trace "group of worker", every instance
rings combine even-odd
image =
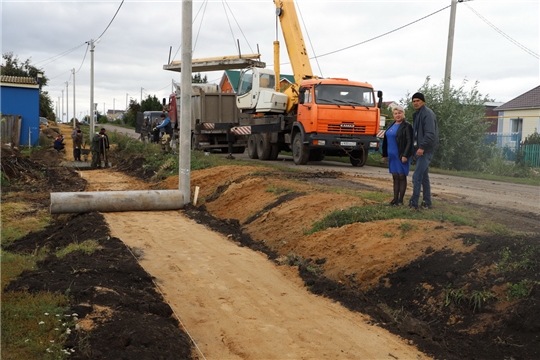
[[[152,143],[161,143],[162,149],[165,153],[171,152],[171,142],[173,134],[173,127],[170,119],[165,112],[160,115],[161,122],[156,118],[152,124],[149,118],[145,118],[142,125],[141,130],[141,139],[146,139],[144,138],[149,137]]]

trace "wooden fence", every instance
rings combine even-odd
[[[20,115],[6,115],[2,114],[0,124],[0,140],[2,145],[6,144],[10,144],[14,147],[18,147],[21,132],[22,118]]]

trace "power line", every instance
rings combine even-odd
[[[122,0],[122,1],[113,17],[108,25],[101,35],[100,35],[96,41],[99,41],[101,38],[105,33],[108,29],[114,20],[119,11],[122,6],[124,2],[124,0]]]
[[[505,33],[490,22],[481,15],[467,4],[465,4],[472,12],[485,22],[496,31],[511,42],[529,54],[538,59],[540,58],[539,54],[538,54],[522,45],[518,42]]]
[[[83,46],[86,43],[83,43],[71,49],[64,52],[51,57],[41,61],[35,63],[35,65],[49,60],[52,60],[50,61],[42,65],[44,66],[49,64],[72,52]],[[53,60],[50,59],[55,59]]]
[[[452,5],[449,5],[445,7],[421,18],[420,18],[400,27],[377,36],[361,42],[356,44],[351,45],[344,48],[333,51],[326,53],[313,58],[318,58],[329,55],[349,49],[372,41],[390,34],[407,27],[427,18],[432,16],[450,7]]]

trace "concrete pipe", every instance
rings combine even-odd
[[[51,193],[50,198],[51,202],[50,209],[50,214],[71,213],[79,213],[96,211],[105,212],[138,211],[167,210],[177,210],[183,208],[184,204],[184,197],[181,191],[177,190],[146,190],[144,191],[118,191],[96,192],[75,192]]]

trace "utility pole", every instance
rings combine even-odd
[[[95,129],[94,116],[95,112],[94,97],[94,49],[95,45],[93,39],[91,39],[90,42],[91,63],[90,78],[90,120],[90,134],[89,132],[90,139],[90,143],[94,135]]]
[[[61,118],[60,122],[63,123],[64,119],[63,121],[64,117],[63,119],[64,113],[64,90],[62,90],[62,96],[61,113]]]
[[[181,114],[179,128],[179,189],[183,195],[184,204],[190,203],[190,178],[191,156],[191,89],[192,67],[192,0],[184,0],[182,3],[182,36],[181,79]]]
[[[443,100],[447,95],[450,87],[451,77],[451,72],[453,49],[455,23],[457,4],[459,2],[463,2],[463,0],[451,0],[451,10],[450,15],[449,30],[447,48],[446,62],[444,80],[444,87]]]
[[[69,82],[64,83],[66,84],[66,122],[69,123],[69,105],[68,96],[69,86],[68,88]]]
[[[73,126],[75,129],[77,120],[76,119],[76,105],[75,86],[75,70],[73,67],[72,71],[73,75]]]
[[[140,99],[140,104],[142,107],[142,92],[144,88],[142,87],[141,86]]]
[[[126,95],[126,112],[128,108],[128,98],[129,94],[127,92]]]

